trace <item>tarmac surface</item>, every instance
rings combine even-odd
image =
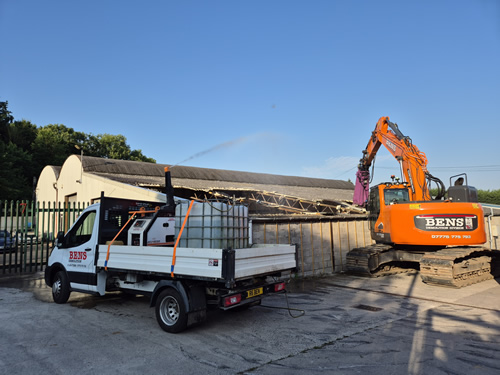
[[[73,293],[66,305],[53,304],[50,288],[46,287],[41,273],[21,276],[0,275],[0,374],[204,374],[452,374],[500,374],[500,280],[491,280],[461,289],[451,289],[423,284],[418,273],[404,274],[372,279],[340,274],[318,278],[291,281],[287,287],[289,306],[296,310],[288,311],[285,295],[273,296],[263,300],[263,304],[244,311],[209,311],[207,322],[178,334],[169,334],[161,330],[146,297],[115,293],[100,297]]]

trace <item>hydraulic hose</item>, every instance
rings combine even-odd
[[[427,178],[429,181],[428,187],[429,186],[430,188],[430,182],[435,182],[438,188],[438,193],[435,199],[433,200],[440,200],[445,196],[446,192],[446,188],[444,184],[439,178],[435,177],[429,173],[427,171]]]

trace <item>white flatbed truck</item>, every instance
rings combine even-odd
[[[119,290],[150,296],[150,305],[155,308],[157,321],[163,330],[172,333],[180,332],[192,324],[203,322],[206,318],[207,306],[213,305],[222,310],[259,304],[264,296],[285,291],[285,282],[272,277],[292,273],[296,266],[296,248],[292,245],[250,245],[244,248],[202,248],[177,246],[183,230],[175,232],[175,205],[172,198],[168,204],[120,199],[101,196],[100,202],[86,208],[66,234],[59,233],[56,243],[51,252],[45,272],[45,282],[51,289],[55,303],[66,303],[72,291],[102,295],[109,291]]]

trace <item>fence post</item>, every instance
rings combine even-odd
[[[6,230],[7,216],[7,208],[6,210],[7,205],[7,201],[0,201],[0,231]],[[2,258],[2,273],[5,274],[6,268],[5,269],[6,257],[6,253],[4,250]],[[5,223],[2,227],[2,221]],[[5,214],[2,213],[3,209],[4,210]],[[2,220],[2,216],[4,217],[4,220]]]

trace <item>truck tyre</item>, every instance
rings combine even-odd
[[[155,308],[157,321],[163,330],[170,333],[177,333],[183,331],[187,326],[187,310],[181,295],[175,290],[171,288],[164,289],[158,297]]]
[[[65,271],[60,271],[55,274],[52,286],[52,294],[54,302],[58,304],[63,304],[67,302],[69,298],[71,292],[69,282]]]

